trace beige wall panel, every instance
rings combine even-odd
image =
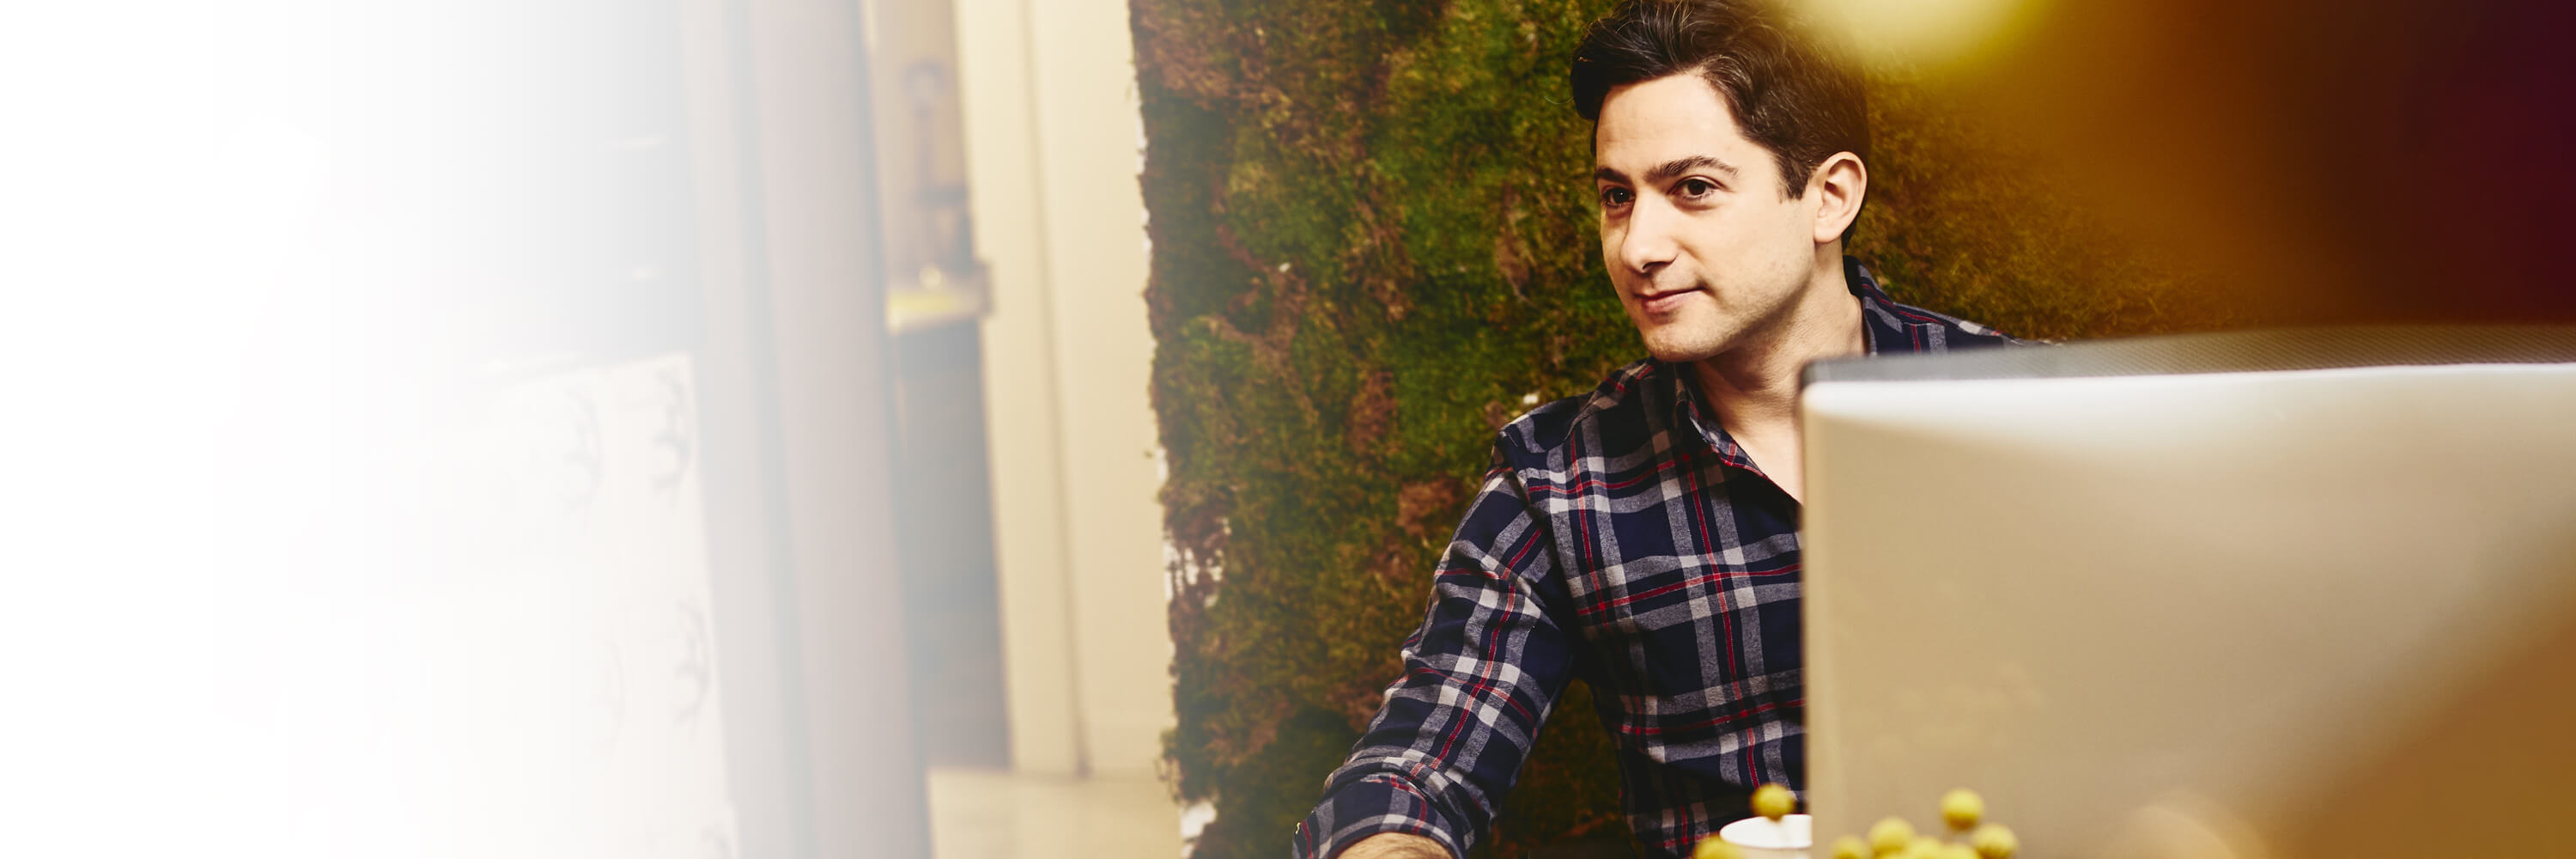
[[[1147,392],[1153,347],[1142,295],[1148,269],[1138,179],[1141,146],[1127,6],[1118,0],[1029,3],[1042,208],[1048,242],[1047,280],[1053,293],[1055,350],[1068,505],[1064,511],[1072,564],[1075,653],[1081,675],[1077,692],[1092,770],[1106,775],[1151,772],[1160,758],[1160,733],[1172,724],[1168,668],[1172,650],[1163,611],[1163,558],[1156,457],[1158,438]]]
[[[1085,770],[1075,694],[1079,674],[1074,658],[1062,440],[1057,410],[1055,339],[1034,115],[1027,0],[955,0],[958,20],[977,22],[957,31],[971,204],[980,254],[988,265],[993,308],[982,324],[988,445],[1006,677],[1015,767],[1023,772],[1068,775]]]

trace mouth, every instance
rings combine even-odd
[[[1676,310],[1687,297],[1698,292],[1698,289],[1680,289],[1651,293],[1641,293],[1636,296],[1642,310],[1649,314],[1661,315]]]

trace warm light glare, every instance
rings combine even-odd
[[[1827,28],[1841,32],[1864,61],[1875,64],[1904,63],[1933,66],[1972,62],[2007,43],[2020,25],[2031,17],[2042,0],[1804,0],[1812,15]]]

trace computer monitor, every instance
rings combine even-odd
[[[1890,814],[1938,830],[1937,799],[1953,786],[1979,790],[1992,818],[2015,828],[2027,857],[2547,856],[2568,850],[2576,811],[2576,328],[2376,328],[2194,335],[1817,364],[1809,370],[1802,403],[1808,494],[1804,523],[1811,792],[1819,846]]]

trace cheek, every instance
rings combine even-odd
[[[1803,250],[1812,250],[1814,232],[1817,226],[1816,222],[1821,213],[1820,204],[1823,191],[1811,188],[1803,198],[1785,202],[1783,215],[1782,232],[1791,239],[1787,244],[1794,248],[1804,244]]]
[[[1808,188],[1805,197],[1791,202],[1789,220],[1784,229],[1807,241],[1812,246],[1818,220],[1822,213],[1821,203],[1824,192],[1820,189]]]
[[[1799,216],[1804,207],[1792,199],[1777,206],[1766,206],[1743,220],[1732,239],[1738,259],[1769,277],[1804,265],[1803,261],[1811,254],[1811,226]]]
[[[1729,209],[1705,215],[1696,222],[1693,254],[1715,279],[1731,279],[1741,276],[1749,268],[1759,268],[1765,265],[1759,256],[1766,244],[1765,226],[1757,222],[1740,209]]]

